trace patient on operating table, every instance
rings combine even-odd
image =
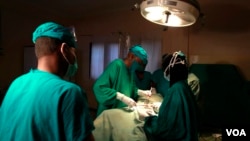
[[[96,119],[94,122],[95,128],[93,132],[96,141],[147,141],[146,136],[143,130],[144,120],[145,117],[158,114],[158,108],[161,103],[163,99],[163,97],[159,94],[153,94],[151,97],[143,96],[138,97],[137,106],[132,108],[126,107],[118,109],[112,109],[103,111]]]

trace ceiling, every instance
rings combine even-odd
[[[65,18],[75,20],[82,19],[95,16],[99,16],[116,13],[118,12],[134,10],[135,9],[134,4],[139,4],[144,0],[101,0],[97,1],[93,0],[0,0],[0,7],[1,11],[15,12],[15,13],[27,15],[27,16],[37,18]],[[229,0],[196,0],[200,3],[201,13],[205,15],[202,21],[210,30],[223,31],[244,31],[249,30],[250,20],[246,17],[250,17],[250,0],[239,0],[235,1]]]
[[[0,1],[1,9],[2,9],[34,16],[46,16],[53,15],[58,17],[65,18],[77,19],[81,18],[81,19],[89,16],[107,14],[114,12],[116,12],[126,10],[133,10],[136,3],[139,3],[143,0],[101,0],[97,1],[93,0],[2,0]]]

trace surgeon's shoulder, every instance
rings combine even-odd
[[[152,75],[152,73],[148,71],[143,72],[147,75]]]
[[[109,64],[107,68],[113,69],[118,68],[124,67],[125,65],[124,61],[121,59],[116,59],[114,60]]]
[[[78,99],[78,101],[82,101],[87,102],[87,95],[84,89],[83,89],[79,86],[73,83],[69,82],[68,82],[64,84],[64,89],[61,93],[61,95],[65,95],[62,97],[66,98],[65,97],[68,99],[75,100],[73,99]]]
[[[119,66],[124,65],[124,61],[121,59],[117,59],[113,60],[110,64],[110,65],[114,65]]]
[[[83,91],[81,87],[78,85],[72,82],[65,81],[67,82],[64,84],[66,88],[71,89],[77,91]]]
[[[179,81],[175,83],[171,86],[172,89],[176,89],[180,90],[186,87],[187,85],[188,87],[188,84],[186,80],[183,80]]]
[[[162,69],[158,69],[156,70],[151,74],[154,76],[158,76],[162,74],[163,74],[163,70]]]
[[[62,94],[81,94],[81,95],[85,93],[85,92],[81,87],[76,84],[75,83],[64,80],[60,80],[62,81],[58,80],[60,81],[54,82],[58,84],[56,84],[54,89],[57,89],[58,92]]]

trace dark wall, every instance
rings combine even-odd
[[[249,82],[245,80],[239,72],[237,67],[233,65],[227,64],[193,64],[190,68],[191,72],[197,75],[200,80],[200,90],[199,105],[201,109],[201,118],[203,127],[220,128],[224,126],[241,125],[246,125],[250,124],[250,108]]]

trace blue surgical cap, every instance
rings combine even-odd
[[[133,54],[141,59],[145,65],[146,65],[148,61],[147,58],[147,52],[139,45],[134,45],[136,46],[132,46],[129,50],[129,52],[133,53]]]
[[[76,43],[75,38],[73,34],[69,28],[63,26],[53,22],[47,22],[38,26],[34,32],[33,31],[33,36],[32,40],[34,44],[35,43],[37,39],[37,38],[42,37],[49,37],[53,38],[58,39],[66,43],[71,47],[76,47]]]

